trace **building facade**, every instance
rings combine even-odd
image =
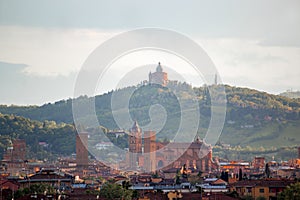
[[[158,169],[166,170],[175,168],[179,169],[184,166],[188,169],[195,170],[200,170],[204,172],[209,172],[213,169],[217,168],[216,163],[213,162],[212,157],[212,150],[211,146],[206,144],[198,138],[194,142],[190,143],[177,143],[157,142],[155,137],[156,133],[153,131],[145,131],[142,138],[142,131],[136,120],[132,128],[131,128],[128,140],[129,145],[128,166],[131,169],[140,169],[148,171],[154,171]]]
[[[283,191],[286,187],[296,182],[295,180],[283,179],[263,179],[259,180],[247,180],[241,181],[231,184],[230,188],[231,192],[236,191],[239,195],[241,197],[251,197],[254,199],[256,199],[260,197],[264,197],[265,199],[276,200],[279,193]]]
[[[166,86],[168,82],[168,74],[165,72],[164,72],[160,62],[159,61],[157,68],[156,66],[156,71],[152,73],[150,71],[149,76],[149,83],[152,84],[158,84],[164,86]]]
[[[212,157],[212,147],[199,139],[197,139],[191,143],[171,143],[167,144],[161,143],[157,143],[158,147],[163,149],[162,156],[157,157],[157,163],[158,167],[165,166],[163,169],[182,168],[182,166],[189,170],[200,170],[203,172],[211,172],[212,170],[217,168],[216,163],[213,162]]]
[[[255,157],[252,163],[252,165],[254,169],[255,173],[256,172],[264,171],[265,167],[265,158],[263,157]]]

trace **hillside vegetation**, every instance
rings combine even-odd
[[[284,96],[274,95],[252,89],[235,87],[225,85],[227,104],[227,110],[224,128],[220,138],[220,143],[243,147],[250,146],[254,148],[264,147],[267,148],[289,146],[297,146],[300,142],[300,117],[299,113],[300,109],[300,99],[292,99]],[[10,106],[4,105],[0,106],[0,113],[4,113],[0,116],[1,130],[0,129],[1,138],[1,152],[11,138],[25,138],[32,149],[38,147],[37,142],[46,142],[50,144],[51,152],[67,154],[74,152],[75,145],[72,109],[72,99],[58,101],[52,104],[46,104],[42,106]],[[179,101],[186,105],[191,105],[196,101],[200,108],[200,124],[198,128],[198,134],[204,138],[211,117],[210,102],[210,92],[216,92],[218,97],[219,86],[217,85],[194,88],[185,83],[170,82],[167,89],[157,85],[147,85],[139,87],[129,87],[115,91],[119,97],[125,96],[129,92],[134,91],[129,101],[129,111],[131,119],[136,120],[143,126],[148,124],[151,120],[149,113],[151,106],[158,104],[162,106],[167,117],[165,125],[157,136],[160,140],[166,139],[171,140],[179,127],[181,114]],[[125,127],[118,127],[111,110],[111,100],[113,92],[95,96],[95,106],[98,119],[100,125],[109,129],[116,129]],[[75,101],[86,103],[93,100],[92,97],[82,96]],[[161,122],[163,114],[155,114],[155,119]],[[196,122],[194,118],[187,119],[192,127]],[[84,116],[86,121],[89,121],[89,116]]]
[[[27,153],[28,157],[42,159],[46,158],[50,159],[58,155],[69,155],[75,152],[75,136],[76,132],[73,126],[65,123],[57,124],[53,121],[46,121],[42,122],[31,120],[27,118],[22,117],[13,115],[1,114],[0,112],[0,123],[1,127],[0,132],[0,158],[6,149],[6,148],[12,145],[12,140],[17,138],[20,139],[25,139],[27,146]]]

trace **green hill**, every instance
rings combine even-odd
[[[274,95],[252,89],[235,87],[225,85],[227,104],[227,110],[225,124],[220,138],[220,142],[237,146],[265,147],[265,148],[289,146],[297,146],[300,142],[300,117],[299,113],[300,109],[300,99],[293,99],[278,95]],[[171,82],[168,86],[172,90],[155,85],[147,85],[139,87],[129,87],[115,91],[114,92],[119,97],[125,96],[130,92],[134,91],[130,99],[129,104],[130,117],[134,120],[138,120],[141,125],[147,125],[150,121],[149,109],[154,105],[160,104],[164,109],[163,113],[167,116],[165,125],[158,135],[158,139],[172,139],[179,127],[180,121],[180,108],[179,99],[187,106],[196,101],[200,107],[200,124],[198,128],[198,134],[203,137],[207,130],[211,115],[209,91],[218,92],[220,86],[217,85],[194,88],[185,83],[181,83]],[[60,147],[52,149],[58,153],[69,153],[74,152],[74,143],[67,148],[63,141],[74,141],[74,137],[75,131],[72,125],[67,124],[73,124],[72,105],[72,99],[58,101],[52,104],[46,104],[42,106],[8,106],[4,105],[0,106],[0,113],[9,115],[1,115],[2,122],[1,129],[1,137],[12,138],[16,137],[25,138],[33,146],[34,142],[41,141],[45,141],[51,143],[51,145],[64,144]],[[95,97],[95,106],[97,115],[100,125],[110,129],[125,128],[123,127],[118,127],[111,110],[111,100],[113,92],[109,92]],[[91,97],[83,96],[76,99],[76,101],[86,103],[93,100]],[[43,127],[45,121],[58,123],[52,127]],[[157,121],[162,121],[163,114],[157,114],[154,116]],[[187,120],[192,127],[196,119],[191,118]],[[85,121],[89,122],[89,116],[83,116]],[[13,120],[17,120],[20,126],[14,124]],[[9,124],[8,128],[2,129]]]
[[[29,158],[35,158],[42,159],[46,158],[51,159],[58,155],[69,155],[75,152],[75,136],[76,132],[73,126],[65,123],[57,124],[53,121],[46,121],[42,122],[28,119],[23,117],[13,115],[1,114],[0,112],[0,122],[1,126],[0,133],[0,158],[6,149],[8,147],[12,144],[12,140],[17,138],[20,139],[25,139],[27,146],[27,154]],[[40,145],[40,141],[44,143],[44,145]]]

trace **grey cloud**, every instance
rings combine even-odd
[[[49,102],[53,102],[61,99],[65,99],[69,98],[73,96],[73,84],[75,80],[76,74],[70,74],[69,76],[43,77],[32,76],[22,73],[22,71],[27,65],[23,64],[19,64],[7,63],[0,61],[0,72],[1,76],[0,83],[0,104],[19,104],[23,105],[34,104],[43,104]]]
[[[261,41],[265,45],[293,45],[298,46],[300,43],[300,16],[299,12],[300,6],[300,1],[294,0],[287,1],[273,0],[267,0],[263,1],[257,0],[242,1],[238,0],[218,1],[183,1],[169,0],[161,1],[155,0],[146,2],[137,0],[129,1],[119,1],[115,0],[107,1],[99,1],[93,0],[87,1],[71,0],[63,1],[58,0],[46,1],[33,0],[23,1],[18,1],[14,0],[6,1],[0,0],[0,24],[5,25],[37,26],[42,27],[96,28],[105,29],[130,29],[140,27],[159,27],[173,29],[191,35],[196,35],[202,37],[227,37],[256,38]]]

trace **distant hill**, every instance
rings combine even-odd
[[[270,94],[247,88],[234,87],[225,85],[227,104],[227,110],[225,124],[222,134],[220,138],[220,142],[233,145],[250,146],[254,147],[291,146],[300,144],[300,117],[299,113],[300,109],[300,99],[294,99],[278,95]],[[216,85],[210,86],[193,88],[189,85],[185,83],[181,83],[171,82],[168,87],[172,88],[172,92],[168,89],[160,86],[148,85],[142,86],[134,92],[129,102],[130,114],[132,119],[137,119],[141,125],[145,125],[150,122],[149,109],[151,105],[160,104],[164,107],[168,117],[167,122],[161,131],[158,135],[158,139],[171,139],[178,128],[180,120],[180,107],[177,96],[187,104],[192,101],[198,101],[200,108],[200,122],[198,134],[203,137],[206,132],[210,119],[210,99],[209,90],[217,92],[220,86]],[[46,104],[42,106],[8,106],[4,105],[0,106],[0,113],[22,116],[36,121],[38,128],[45,121],[55,121],[57,124],[62,123],[73,124],[72,105],[72,99],[58,101],[52,104]],[[111,99],[113,92],[95,96],[95,106],[98,119],[101,125],[109,129],[116,129],[118,128],[111,111]],[[44,129],[27,129],[25,124],[24,130],[20,137],[27,137],[31,134],[35,135]],[[138,88],[134,86],[113,91],[121,95]],[[82,96],[75,100],[85,102],[91,101],[91,97]],[[64,127],[56,127],[54,130],[50,129],[46,131],[58,131],[58,134],[63,134],[59,131]],[[12,134],[14,130],[11,131],[7,130],[6,134]],[[188,121],[193,124],[195,119],[189,119]],[[196,99],[191,95],[196,93]],[[87,115],[86,121],[89,120]],[[32,126],[29,122],[28,126]]]
[[[278,95],[287,97],[292,98],[300,98],[300,91],[288,91],[281,93]]]

